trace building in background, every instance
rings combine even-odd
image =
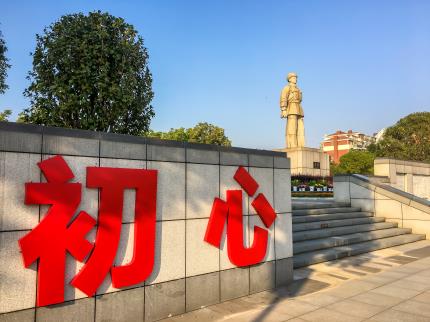
[[[386,133],[386,128],[381,129],[379,132],[378,132],[374,134],[375,140],[376,143],[382,140],[384,137],[385,131]]]
[[[344,132],[339,130],[337,132],[324,136],[324,140],[321,144],[322,150],[330,156],[330,160],[335,163],[339,163],[340,157],[347,153],[352,149],[359,150],[365,150],[370,144],[375,142],[375,136],[369,136],[359,132],[353,132],[352,130],[348,130],[348,132]]]

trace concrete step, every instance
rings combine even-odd
[[[398,226],[397,223],[387,222],[380,222],[380,223],[345,226],[338,227],[325,229],[321,229],[306,231],[299,231],[293,233],[293,242],[300,242],[298,241],[317,239],[334,236],[338,236],[356,233],[361,232],[366,232],[378,230],[383,229],[395,228]]]
[[[355,218],[372,217],[374,213],[368,212],[348,212],[346,213],[339,213],[323,214],[317,215],[297,216],[293,216],[292,219],[292,223],[295,224],[302,223],[319,221],[332,220],[344,219]]]
[[[319,208],[311,209],[297,210],[293,210],[293,216],[316,215],[323,214],[337,213],[356,212],[360,212],[362,208],[356,207],[333,207],[331,208]]]
[[[335,236],[319,239],[309,240],[297,242],[293,243],[293,250],[294,254],[297,254],[323,249],[340,246],[344,246],[367,241],[390,237],[407,234],[411,234],[412,230],[408,228],[391,228],[385,229],[372,231],[368,232],[363,232],[339,236]]]
[[[377,250],[397,246],[403,244],[410,243],[425,239],[425,235],[410,234],[403,235],[379,239],[345,246],[336,247],[299,254],[293,257],[294,263],[294,268],[307,266],[318,263],[337,259],[349,256],[352,256]]]
[[[306,209],[323,208],[344,207],[349,207],[351,203],[333,202],[316,202],[318,201],[311,202],[313,201],[307,202],[294,202],[294,200],[293,199],[292,208],[293,210]]]
[[[324,229],[336,227],[356,225],[384,222],[386,218],[380,217],[369,217],[365,218],[355,218],[335,220],[320,221],[307,223],[300,223],[292,225],[292,232],[301,231],[311,230],[318,229]]]

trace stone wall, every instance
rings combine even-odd
[[[291,166],[291,174],[294,176],[302,176],[325,177],[330,177],[330,164],[329,155],[325,153],[320,149],[304,147],[294,148],[278,149],[275,151],[285,152],[290,160]],[[319,167],[315,167],[318,163]]]
[[[152,321],[194,310],[202,307],[286,284],[292,280],[292,256],[290,164],[284,153],[277,152],[184,143],[120,135],[0,122],[0,321]],[[108,276],[94,297],[89,297],[67,284],[83,265],[67,255],[65,303],[47,307],[35,308],[37,269],[36,263],[29,269],[24,268],[17,240],[36,226],[48,208],[24,205],[24,183],[44,180],[36,163],[57,154],[63,156],[75,174],[74,181],[83,183],[81,208],[96,219],[98,211],[98,190],[85,188],[86,166],[158,169],[158,181],[155,266],[152,274],[145,282],[131,289],[114,289]],[[237,268],[228,260],[226,242],[222,241],[220,250],[204,242],[203,238],[214,198],[225,198],[226,189],[240,189],[232,178],[239,165],[245,166],[260,185],[259,191],[264,193],[277,212],[277,218],[270,230],[267,253],[263,263],[251,267]],[[120,244],[115,261],[116,265],[129,262],[133,249],[134,191],[125,191],[124,211]],[[253,225],[263,225],[245,198],[244,205],[245,244],[252,243]],[[87,239],[95,240],[94,228]]]
[[[398,223],[398,227],[405,228],[411,228],[413,233],[422,234],[426,234],[426,238],[430,240],[430,201],[392,187],[386,184],[382,184],[363,176],[357,175],[351,175],[347,176],[334,176],[334,197],[337,202],[343,202],[350,203],[352,207],[361,207],[363,211],[373,212],[376,217],[385,217],[387,221]]]
[[[410,193],[423,198],[430,199],[430,164],[428,163],[407,161],[383,158],[379,158],[374,160],[374,172],[375,176],[383,176],[388,177],[391,186]]]

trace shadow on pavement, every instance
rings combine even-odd
[[[321,290],[331,285],[330,284],[310,279],[302,279],[293,282],[293,283],[285,287],[277,288],[270,292],[274,294],[273,300],[269,304],[256,318],[251,321],[256,322],[261,322],[265,321],[265,317],[272,311],[276,308],[277,304],[282,300],[293,297],[300,296],[316,292]]]

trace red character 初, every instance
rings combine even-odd
[[[34,229],[19,240],[25,267],[28,267],[39,258],[38,277],[37,306],[59,303],[64,301],[64,283],[66,251],[79,261],[83,261],[90,254],[84,266],[71,282],[73,286],[79,289],[89,296],[93,296],[109,272],[111,273],[113,286],[119,288],[141,283],[151,274],[154,262],[157,182],[157,170],[87,167],[87,187],[100,189],[100,202],[98,218],[98,225],[94,246],[84,238],[97,222],[85,212],[81,212],[73,219],[81,200],[81,184],[68,182],[75,177],[62,156],[55,156],[38,164],[47,181],[46,183],[25,183],[25,204],[51,205],[47,214]],[[134,246],[132,260],[125,265],[112,267],[119,244],[122,220],[124,189],[134,189],[136,193],[134,231]]]
[[[227,222],[227,250],[230,261],[235,265],[241,267],[259,263],[264,257],[266,253],[268,240],[268,230],[257,226],[254,227],[254,239],[252,245],[248,248],[243,245],[243,223],[242,218],[243,214],[242,205],[242,190],[227,190],[226,202],[219,198],[215,198],[212,208],[204,240],[219,249],[224,226]],[[254,199],[251,204],[258,214],[267,228],[271,226],[276,218],[276,213],[264,195],[260,192]],[[259,185],[244,167],[239,167],[234,176],[234,178],[250,197],[254,196],[258,189]]]

